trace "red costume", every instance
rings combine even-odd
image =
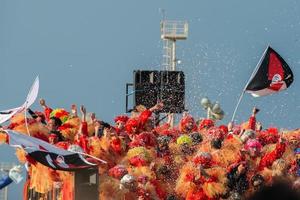
[[[157,144],[156,138],[154,134],[150,132],[145,132],[141,133],[135,137],[133,141],[129,144],[130,148],[136,147],[139,146],[143,146],[148,148],[151,147],[155,147]]]
[[[119,122],[126,124],[126,123],[129,119],[129,117],[125,115],[120,115],[116,117],[115,116],[114,122],[117,123],[121,123]],[[122,136],[125,135],[125,127],[122,129],[120,129],[116,126],[114,127],[117,134]]]
[[[283,154],[284,153],[286,148],[286,144],[284,143],[277,143],[275,148],[272,152],[265,154],[261,159],[258,168],[259,171],[263,170],[266,166],[267,167],[271,166],[273,162],[277,159],[281,158]]]
[[[248,124],[248,129],[254,130],[255,132],[256,128],[256,117],[255,116],[251,116],[249,119]]]
[[[189,190],[185,199],[186,200],[215,200],[213,199],[208,197],[205,193],[202,188],[197,188],[199,189],[193,188]]]
[[[75,140],[75,144],[79,145],[83,150],[85,153],[89,153],[88,136],[88,127],[87,122],[81,122],[81,135]]]
[[[143,131],[144,127],[146,123],[149,119],[151,117],[152,113],[150,110],[145,110],[138,116],[140,117],[134,118],[130,118],[127,122],[125,126],[125,127],[127,134],[131,135],[132,134],[137,134],[142,131]],[[136,131],[134,132],[133,133],[133,128],[136,128]]]
[[[210,128],[214,126],[214,121],[210,119],[203,119],[200,123],[198,128],[199,130],[206,129]]]
[[[258,138],[261,144],[265,145],[275,143],[277,142],[280,136],[278,133],[278,129],[276,128],[268,128],[267,130],[261,131],[258,133]]]
[[[49,107],[47,107],[44,109],[44,113],[45,115],[46,121],[49,121],[51,112],[54,110]]]
[[[197,131],[197,126],[193,117],[189,115],[185,116],[180,120],[179,125],[179,130],[181,133],[182,134],[187,134]],[[189,130],[187,129],[189,125],[190,122],[192,125],[191,129]]]

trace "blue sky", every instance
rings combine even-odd
[[[72,103],[85,104],[88,110],[96,112],[97,116],[106,121],[111,121],[115,115],[125,112],[125,84],[132,81],[132,71],[136,69],[161,69],[160,65],[162,58],[162,43],[160,39],[160,22],[162,15],[159,10],[164,8],[168,19],[185,20],[189,22],[189,36],[187,40],[178,42],[177,56],[183,62],[177,67],[186,73],[186,106],[194,116],[200,117],[205,115],[199,103],[201,97],[208,96],[211,100],[220,102],[227,115],[222,123],[228,123],[239,95],[268,43],[283,56],[294,72],[295,80],[288,90],[275,95],[255,99],[249,95],[245,95],[237,114],[237,121],[243,121],[247,119],[254,104],[261,109],[257,119],[262,121],[265,127],[275,125],[281,128],[298,128],[300,123],[299,82],[300,66],[300,2],[296,0],[275,1],[271,0],[254,0],[250,1],[230,0],[225,1],[205,0],[178,1],[172,0],[153,0],[149,1],[137,0],[120,1],[112,0],[90,0],[86,1],[78,0],[0,0],[0,89],[1,93],[0,110],[20,105],[23,101],[36,75],[40,75],[40,97],[44,97],[50,106],[69,108]],[[1,146],[0,151],[1,162],[10,162],[15,160],[14,151],[7,147]],[[12,193],[12,191],[20,190],[21,186],[11,185],[11,199],[20,199],[20,193]],[[39,109],[36,103],[32,108]]]

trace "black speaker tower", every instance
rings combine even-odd
[[[185,79],[183,71],[154,71],[140,70],[133,71],[134,84],[127,84],[126,93],[126,111],[129,111],[128,106],[128,86],[133,86],[133,102],[134,106],[140,105],[144,105],[146,108],[150,108],[156,104],[160,99],[164,104],[164,108],[162,112],[167,113],[169,112],[174,113],[182,113],[185,109],[185,104],[184,100],[185,96]]]
[[[185,105],[184,101],[185,95],[185,90],[184,73],[181,71],[162,71],[160,72],[161,82],[161,87],[160,98],[163,103],[164,103],[164,107],[163,112],[168,113],[168,112],[173,113],[182,113],[185,109]]]
[[[149,108],[155,105],[159,99],[160,89],[160,76],[159,71],[134,71],[134,105],[143,105]]]

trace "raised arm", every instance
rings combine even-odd
[[[46,105],[46,103],[44,99],[40,99],[39,104],[40,102],[40,104],[44,110],[44,114],[45,114],[46,121],[49,121],[51,112],[52,112],[52,109]]]
[[[249,125],[249,129],[251,129],[255,131],[256,129],[256,115],[259,111],[259,109],[255,107],[254,107],[252,111],[251,117],[249,119],[249,123],[248,121]]]
[[[88,126],[86,120],[86,109],[82,104],[80,108],[82,118],[81,120],[81,124],[80,129],[82,134],[86,136],[88,136]]]
[[[71,107],[71,112],[73,117],[78,117],[77,111],[77,107],[76,104],[72,104]]]

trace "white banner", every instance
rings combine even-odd
[[[23,104],[22,106],[16,108],[8,109],[9,110],[0,111],[0,124],[1,124],[9,120],[12,116],[25,110],[32,105],[35,101],[38,95],[39,87],[39,77],[37,76],[27,96],[26,100]]]

